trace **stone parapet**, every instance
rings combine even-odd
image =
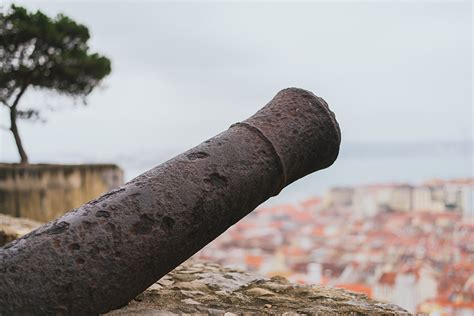
[[[92,164],[70,165],[36,164],[26,165],[0,163],[0,212],[16,217],[22,217],[44,222],[54,219],[92,199],[123,184],[123,172],[118,166],[111,164]]]

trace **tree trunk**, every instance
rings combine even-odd
[[[10,129],[13,134],[21,160],[20,161],[21,164],[28,164],[28,157],[23,147],[19,133],[16,120],[17,120],[17,106],[20,99],[26,90],[29,84],[25,84],[18,94],[10,108]]]
[[[10,109],[10,117],[11,125],[10,129],[13,134],[21,160],[20,163],[23,164],[28,164],[28,157],[23,147],[19,133],[16,121],[17,117],[16,112],[16,106],[11,108]]]

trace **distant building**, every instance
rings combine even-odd
[[[464,219],[469,220],[474,220],[474,184],[473,184],[469,186],[465,186],[462,190],[463,194],[462,193],[461,203],[462,215]]]
[[[444,193],[442,187],[435,187],[424,185],[416,187],[413,188],[413,210],[417,211],[421,211],[440,212],[445,210]]]
[[[474,219],[474,180],[459,180],[449,182],[446,186],[446,207],[450,209],[458,211],[465,219]]]
[[[355,215],[362,216],[374,216],[378,211],[377,197],[376,194],[377,192],[366,187],[358,187],[354,189],[353,203],[352,208]]]
[[[407,212],[412,210],[412,186],[408,185],[396,185],[392,187],[392,188],[388,205],[390,210]]]
[[[319,263],[310,263],[308,266],[308,270],[306,279],[308,283],[313,284],[321,284],[322,282],[322,274],[323,276],[322,269],[322,265]]]
[[[394,288],[393,300],[392,302],[406,309],[411,313],[415,313],[417,305],[416,276],[414,273],[399,273],[396,278]]]
[[[429,299],[435,298],[437,294],[437,281],[434,272],[431,268],[425,266],[418,271],[418,277],[416,286],[417,306],[418,306],[423,302]]]
[[[394,297],[394,292],[395,280],[397,275],[396,272],[384,272],[377,281],[374,287],[373,295],[375,299],[386,302],[392,302]]]
[[[412,195],[413,187],[405,184],[390,184],[386,185],[376,185],[357,187],[354,189],[353,202],[353,209],[355,213],[364,216],[372,216],[381,211],[398,211],[407,212],[412,210]]]
[[[413,190],[413,209],[416,211],[424,211],[433,210],[433,201],[431,188],[427,186],[418,186],[420,187],[415,187]]]
[[[441,211],[456,212],[462,215],[465,219],[470,219],[474,218],[474,179],[457,179],[448,181],[440,180],[432,180],[425,183],[421,186],[413,188],[413,206],[414,210],[434,211]]]
[[[402,272],[396,272],[392,271],[383,273],[378,280],[374,287],[374,298],[386,302],[392,302],[406,309],[411,313],[415,313],[419,305],[429,299],[435,298],[437,293],[437,282],[431,269],[425,267],[420,269],[413,270]]]
[[[324,203],[326,207],[338,208],[339,207],[348,207],[352,205],[353,203],[354,189],[350,187],[335,187],[337,188],[333,188],[326,194]]]

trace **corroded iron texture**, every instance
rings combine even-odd
[[[121,307],[157,280],[210,242],[268,198],[279,193],[286,185],[312,172],[330,166],[337,157],[341,138],[338,125],[324,100],[305,90],[290,88],[279,92],[267,105],[246,121],[232,125],[228,130],[139,176],[118,189],[110,192],[74,210],[0,249],[0,314],[20,313],[27,314],[97,314]]]

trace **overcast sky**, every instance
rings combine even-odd
[[[210,3],[110,2],[105,3],[60,1],[52,2],[20,2],[30,9],[39,9],[50,15],[63,13],[88,26],[91,34],[91,49],[108,56],[113,62],[112,73],[90,97],[87,107],[76,105],[69,99],[28,92],[22,105],[35,105],[40,108],[57,108],[54,112],[46,111],[47,124],[20,122],[20,132],[32,162],[50,160],[110,159],[117,156],[159,152],[174,153],[195,145],[253,114],[283,88],[294,86],[310,90],[325,99],[336,114],[342,130],[344,143],[357,142],[388,142],[460,141],[472,138],[472,2],[379,2],[247,3]],[[17,153],[10,133],[2,131],[0,135],[0,160],[17,160]],[[1,124],[8,127],[7,112],[2,110]]]

